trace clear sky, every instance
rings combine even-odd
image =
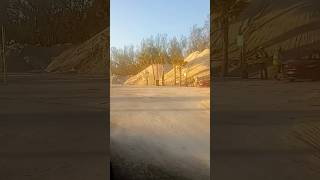
[[[210,0],[111,0],[111,22],[110,27],[111,43],[111,47],[122,47],[126,45],[139,45],[142,39],[149,37],[152,35],[163,34],[168,34],[169,37],[175,36],[188,35],[191,29],[194,24],[203,25],[210,12]]]

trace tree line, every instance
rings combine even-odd
[[[202,51],[210,47],[210,30],[209,15],[208,19],[203,26],[194,25],[191,30],[190,34],[186,38],[185,36],[168,38],[167,34],[160,34],[146,38],[141,41],[140,45],[136,46],[126,46],[122,48],[111,47],[111,73],[116,75],[125,76],[130,75],[134,75],[138,73],[151,65],[153,73],[154,75],[154,64],[171,64],[174,70],[175,78],[176,80],[177,72],[178,70],[181,77],[181,69],[185,63],[184,60],[186,56],[193,52],[198,51]]]
[[[108,19],[109,6],[108,2],[104,0],[4,0],[0,2],[0,23],[5,26],[7,34],[7,38],[18,42],[43,46],[51,46],[55,44],[66,43],[79,43],[84,41],[106,28],[108,24],[109,18]]]

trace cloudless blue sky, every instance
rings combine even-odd
[[[210,12],[210,0],[111,0],[111,22],[110,27],[111,43],[111,47],[122,47],[126,45],[139,45],[142,39],[149,37],[152,35],[163,34],[168,34],[169,38],[175,36],[188,35],[191,29],[194,24],[203,25]]]

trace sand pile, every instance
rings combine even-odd
[[[189,62],[197,57],[200,53],[201,52],[198,51],[194,52],[187,56],[184,61]]]
[[[156,75],[157,73],[157,69],[155,64],[153,68],[152,67],[151,65],[145,69],[137,74],[137,75],[131,77],[123,84],[132,85],[146,85],[147,83],[147,82],[146,78],[147,77],[149,86],[150,85],[154,85],[155,84],[154,79],[153,71]],[[166,73],[173,67],[171,65],[167,64],[163,66],[163,70],[165,74]],[[159,65],[159,69],[158,67],[159,73],[159,78],[161,84],[162,82],[162,65]],[[146,73],[147,71],[149,75],[147,76],[146,75]]]
[[[199,77],[210,76],[210,51],[211,50],[207,49],[201,52],[197,51],[193,53],[190,54],[184,61],[188,63],[182,68],[182,76],[181,80],[184,85],[185,81],[186,77],[184,76],[185,72],[188,80],[189,81],[191,81],[195,76]],[[136,75],[128,79],[124,84],[131,85],[146,85],[145,72],[148,71],[149,75],[148,79],[149,85],[153,85],[154,83],[152,72],[153,72],[152,67],[153,66],[150,66],[145,69]],[[164,74],[165,85],[174,85],[174,70],[170,64],[164,66],[164,68],[165,76]],[[179,84],[179,71],[177,67],[176,76],[177,84]],[[160,84],[162,83],[160,77]]]
[[[106,29],[87,41],[75,47],[69,49],[53,59],[53,60],[46,69],[47,72],[58,72],[62,73],[69,72],[73,72],[87,74],[102,74],[107,72],[106,61],[109,59],[107,51],[107,47],[108,43],[107,42],[108,30]]]
[[[188,82],[193,80],[192,79],[195,77],[201,77],[210,76],[210,51],[211,50],[207,49],[202,52],[196,52],[189,55],[184,61],[188,63],[182,68],[182,75],[181,80],[182,84],[184,84],[187,77]],[[165,75],[165,81],[167,85],[173,85],[174,83],[174,69],[172,69],[167,73]],[[178,84],[180,80],[179,74],[179,70],[177,69],[176,74],[176,78]],[[186,77],[183,75],[186,74]]]

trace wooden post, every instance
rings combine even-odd
[[[3,24],[1,29],[2,45],[2,51],[1,55],[2,53],[3,69],[3,83],[6,84],[7,84],[7,70],[5,50],[5,40],[6,42],[5,35],[5,28]]]
[[[188,68],[187,66],[186,70],[185,74],[186,72],[185,81],[185,86],[188,87],[188,76],[189,66]]]
[[[244,48],[242,45],[240,48],[240,68],[241,76],[240,74],[241,78],[245,78],[245,64],[244,60],[245,62],[244,55]]]
[[[174,63],[174,86],[176,86],[176,78],[177,80],[176,75],[176,65]]]
[[[249,78],[248,69],[248,64],[246,56],[246,45],[245,41],[244,41],[242,49],[242,53],[243,65],[243,73],[244,79],[248,79]]]
[[[157,70],[156,75],[156,86],[159,86],[159,78],[160,80],[159,75],[159,65],[157,62],[156,67],[156,72]]]
[[[182,74],[181,69],[182,71],[181,65],[180,63],[179,68],[179,77],[180,75],[179,81],[179,85],[181,88],[182,82],[182,77],[180,76],[182,76],[181,72]]]

